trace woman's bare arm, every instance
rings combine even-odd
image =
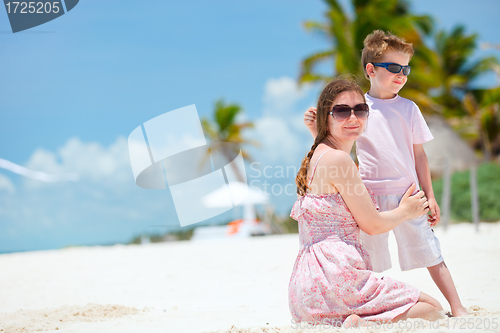
[[[361,230],[371,235],[380,234],[391,230],[405,220],[420,216],[428,212],[428,208],[424,208],[426,200],[422,191],[418,191],[413,197],[411,195],[415,188],[414,184],[409,188],[403,197],[398,208],[387,212],[378,212],[360,176],[357,168],[349,154],[340,150],[335,150],[334,152],[327,154],[323,157],[322,165],[328,165],[329,172],[324,176],[326,181],[330,181],[338,190]]]

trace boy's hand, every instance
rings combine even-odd
[[[430,214],[428,218],[431,227],[435,226],[436,224],[440,222],[440,209],[435,199],[436,198],[429,198],[428,200],[429,208],[429,212]]]
[[[308,127],[310,131],[315,133],[317,132],[316,127],[316,114],[317,108],[313,107],[310,107],[304,114],[304,124]]]

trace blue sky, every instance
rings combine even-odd
[[[5,10],[0,10],[0,157],[32,169],[52,173],[74,172],[80,175],[80,182],[43,183],[24,178],[0,168],[0,252],[54,248],[68,245],[125,242],[138,233],[165,231],[150,225],[166,224],[172,227],[178,225],[169,193],[141,189],[135,186],[129,162],[126,139],[132,130],[146,121],[168,111],[195,103],[200,116],[208,116],[218,98],[241,104],[246,112],[245,117],[256,122],[257,127],[249,136],[257,138],[263,143],[262,149],[252,151],[256,162],[276,175],[280,166],[298,165],[312,141],[301,123],[303,110],[314,103],[318,90],[314,87],[298,88],[294,82],[298,74],[300,59],[327,46],[322,38],[306,34],[300,23],[307,19],[321,19],[325,8],[321,1],[175,1],[82,0],[73,10],[57,19],[24,32],[12,34]],[[435,16],[438,27],[448,29],[457,24],[465,24],[467,32],[479,33],[479,41],[500,43],[498,17],[500,1],[476,1],[412,1],[414,12]],[[278,212],[285,214],[295,199],[292,195],[272,196]],[[495,75],[480,79],[479,85],[498,85]],[[481,50],[477,56],[500,55],[498,50]],[[284,178],[273,182],[293,182],[294,174]],[[229,212],[219,219],[229,219],[236,216],[236,212]],[[247,169],[249,179],[256,178],[257,172]]]

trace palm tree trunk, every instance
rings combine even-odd
[[[245,178],[244,180],[243,176],[236,163],[231,163],[231,165],[232,169],[235,174],[236,179],[240,182],[245,183]],[[231,154],[230,154],[226,151],[228,150],[222,149],[222,152],[226,158],[229,164],[231,161]]]
[[[487,131],[483,127],[479,119],[479,129],[482,143],[482,147],[485,161],[488,162],[491,160],[492,152],[492,147]]]

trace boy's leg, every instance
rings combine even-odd
[[[427,214],[414,219],[406,220],[393,229],[398,246],[398,251],[400,267],[404,271],[414,269],[434,266],[442,262],[444,259],[441,254],[440,245],[439,241],[435,235],[427,220]]]
[[[455,317],[467,315],[468,313],[464,306],[462,304],[460,300],[454,283],[451,274],[444,261],[438,264],[427,268],[433,280],[447,300],[450,305],[452,314]]]
[[[458,294],[450,273],[441,254],[439,241],[435,235],[427,220],[427,214],[417,218],[405,221],[394,229],[395,236],[398,243],[398,250],[400,266],[403,271],[418,268],[427,267],[433,280],[449,303],[452,311],[452,316],[459,316],[467,314],[467,310],[463,306],[460,301]]]
[[[361,242],[368,253],[372,264],[372,270],[375,272],[382,272],[391,268],[391,261],[388,244],[389,232],[377,235],[369,235],[360,230]],[[380,211],[386,211],[394,209],[400,204],[396,196],[392,195],[379,195],[375,197]]]

